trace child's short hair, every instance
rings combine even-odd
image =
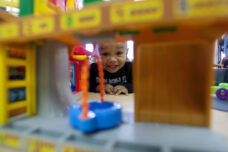
[[[108,41],[106,42],[102,42],[98,43],[96,50],[98,54],[102,48],[106,45],[110,45],[114,44],[121,45],[122,44],[124,48],[124,50],[125,50],[129,49],[127,47],[127,43],[125,42],[116,42],[112,41]]]

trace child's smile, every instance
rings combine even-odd
[[[119,65],[107,65],[105,69],[111,73],[113,73],[119,70]]]

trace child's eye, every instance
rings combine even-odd
[[[109,53],[105,52],[100,55],[104,56],[108,56],[108,54]]]
[[[115,54],[117,55],[118,55],[118,56],[123,54],[123,52],[119,51]]]

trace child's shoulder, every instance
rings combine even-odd
[[[132,65],[132,62],[128,61],[126,61],[125,64],[128,65]]]
[[[132,62],[128,61],[126,62],[125,63],[125,67],[128,68],[132,68]]]

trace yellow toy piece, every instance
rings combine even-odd
[[[0,131],[0,144],[2,145],[11,147],[16,149],[20,148],[21,144],[19,137],[19,136],[13,133],[4,132]]]
[[[18,6],[19,0],[0,0],[0,7],[6,9],[6,7],[10,7],[10,9],[7,9],[7,12],[11,14],[14,14],[15,12],[14,13],[12,8],[18,8]],[[1,16],[0,14],[1,17],[2,15],[0,12]]]
[[[6,124],[8,119],[7,105],[6,101],[8,101],[7,91],[6,84],[7,73],[6,62],[6,52],[7,54],[6,50],[5,52],[6,48],[7,47],[0,45],[0,69],[1,73],[0,78],[0,102],[1,100],[0,105],[0,124]]]
[[[5,8],[6,6],[6,2],[4,0],[0,0],[0,7]]]
[[[85,55],[72,55],[73,58],[77,60],[84,60],[88,57]]]
[[[55,10],[51,9],[48,5],[48,1],[46,0],[34,0],[34,15],[49,14],[54,14],[55,12]]]
[[[0,46],[0,70],[1,72],[0,79],[0,125],[8,124],[7,123],[9,118],[12,116],[19,114],[18,111],[22,110],[20,109],[25,109],[26,115],[30,116],[36,113],[36,71],[35,67],[36,59],[35,52],[35,48],[36,47],[27,45],[23,47],[23,50],[25,50],[26,58],[25,60],[14,58],[8,56],[9,51],[8,53],[9,48],[7,46],[1,45]],[[25,80],[9,80],[9,67],[17,67],[19,66],[24,66],[26,70],[25,76]],[[10,103],[9,96],[9,92],[7,92],[11,89],[15,89],[16,88],[25,88],[26,90],[26,95],[25,100],[21,100],[14,102]]]
[[[75,8],[75,4],[74,0],[68,0],[67,3],[67,10],[69,11],[70,10],[74,10]]]
[[[5,4],[6,6],[18,8],[19,0],[8,0],[10,1],[5,1]]]

